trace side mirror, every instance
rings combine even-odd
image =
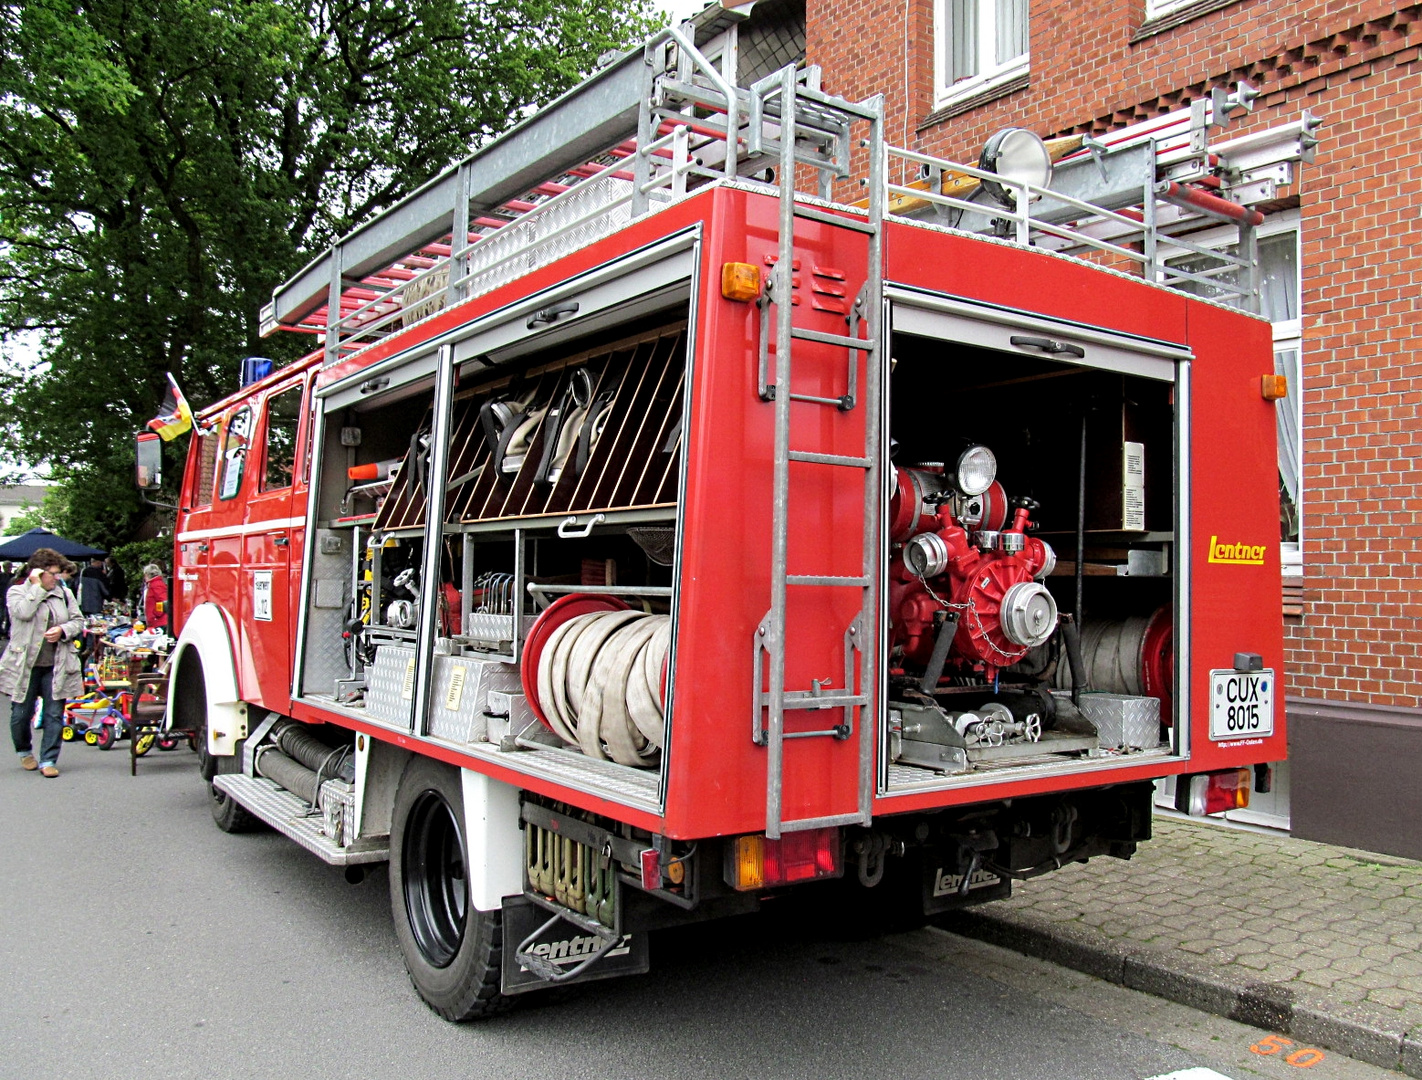
[[[160,436],[151,432],[139,432],[136,437],[136,467],[135,478],[136,486],[142,490],[160,487],[162,480],[162,442]]]

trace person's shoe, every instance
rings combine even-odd
[[[39,770],[41,775],[46,778],[54,778],[59,776],[59,771],[55,765],[44,765]]]
[[[28,771],[33,771],[40,767],[34,755],[30,754],[22,757],[20,763],[22,768]]]

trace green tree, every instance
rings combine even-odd
[[[234,388],[239,358],[257,353],[285,361],[312,344],[297,334],[261,341],[256,317],[269,292],[333,238],[411,191],[471,149],[577,81],[606,50],[628,46],[654,29],[649,0],[200,0],[29,0],[0,7],[0,334],[9,364],[0,382],[0,426],[24,461],[41,462],[69,493],[65,523],[78,538],[106,545],[122,539],[143,510],[131,486],[131,431],[156,412],[171,370],[197,408]]]

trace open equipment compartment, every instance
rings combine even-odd
[[[682,471],[682,416],[688,391],[692,236],[669,246],[673,262],[644,260],[620,278],[602,267],[578,321],[499,311],[321,389],[317,481],[312,499],[313,535],[298,644],[297,696],[348,716],[498,760],[499,764],[651,807],[660,805],[662,752],[668,716],[674,568]],[[493,337],[498,349],[477,348]]]
[[[1186,752],[1184,727],[1177,718],[1175,617],[1186,585],[1177,563],[1185,506],[1177,461],[1184,434],[1176,416],[1186,350],[1149,343],[1138,358],[1129,339],[1102,344],[1100,331],[1083,335],[1078,347],[1063,326],[1051,337],[967,330],[961,318],[897,309],[886,414],[893,468],[887,520],[885,732],[881,789],[887,794],[1132,762]]]

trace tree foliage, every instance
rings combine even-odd
[[[286,360],[311,342],[293,335],[261,342],[256,317],[269,292],[336,236],[388,205],[594,68],[599,55],[639,40],[654,28],[648,0],[146,0],[28,0],[0,8],[0,327],[9,363],[0,383],[0,423],[22,460],[47,467],[70,491],[64,523],[75,537],[108,544],[125,536],[141,508],[132,491],[131,431],[155,413],[172,370],[197,408],[234,388],[240,357],[259,353]]]

